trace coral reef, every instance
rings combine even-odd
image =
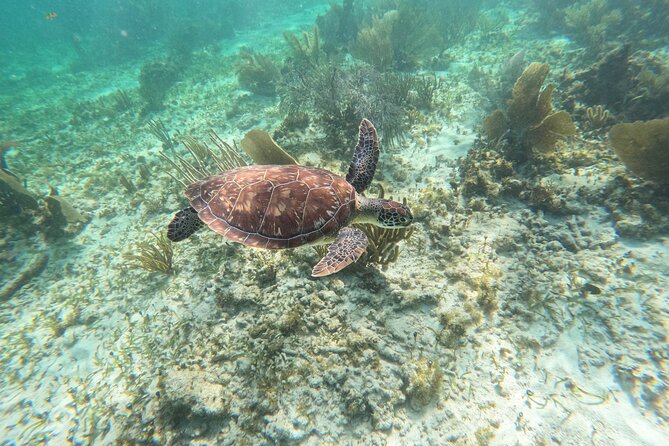
[[[395,61],[395,56],[392,39],[393,30],[399,21],[399,12],[395,10],[386,12],[381,18],[375,18],[371,25],[361,29],[358,35],[354,46],[352,50],[354,56],[369,63],[378,69],[385,70],[391,67]]]
[[[470,302],[465,302],[463,309],[455,308],[444,311],[439,314],[440,323],[442,328],[437,337],[438,342],[449,348],[456,348],[464,343],[467,332],[470,328],[477,326],[483,319],[483,314]]]
[[[517,187],[513,180],[516,174],[511,162],[505,159],[499,151],[491,150],[487,147],[483,145],[481,146],[472,148],[463,162],[460,167],[461,182],[460,189],[463,195],[467,197],[479,195],[493,199],[502,195],[504,191],[512,190]]]
[[[299,133],[307,128],[311,124],[311,119],[308,113],[299,111],[293,111],[288,113],[287,113],[280,125],[274,132],[273,137],[277,139],[289,138],[293,136],[299,136]]]
[[[665,190],[666,186],[662,184],[658,185],[649,182],[635,181],[628,176],[618,175],[608,181],[602,189],[588,197],[592,201],[601,203],[608,209],[616,231],[621,237],[640,238],[650,238],[669,232],[669,222],[666,217],[669,213],[669,201]]]
[[[611,9],[607,0],[589,0],[588,2],[575,4],[564,9],[566,27],[572,31],[575,36],[586,43],[589,47],[591,51],[599,51],[607,42],[612,36],[616,35],[616,27],[621,24],[623,20],[621,9]]]
[[[0,79],[1,137],[21,140],[21,150],[3,153],[16,180],[37,208],[11,206],[0,227],[0,313],[1,423],[3,440],[19,444],[278,445],[364,444],[617,444],[669,444],[669,398],[666,382],[669,201],[666,184],[641,176],[619,161],[606,134],[614,123],[667,118],[667,1],[608,0],[603,16],[615,9],[623,11],[621,23],[604,31],[602,49],[627,41],[630,49],[597,61],[586,30],[565,27],[565,11],[596,3],[589,0],[505,2],[417,0],[338,1],[331,6],[315,0],[197,2],[141,0],[118,12],[116,2],[98,2],[91,19],[106,41],[95,47],[91,33],[79,28],[81,53],[119,45],[113,56],[124,65],[70,72],[70,30],[86,21],[64,3],[56,20],[13,20],[57,40],[29,54],[31,67],[16,63],[23,51],[13,48]],[[184,206],[181,184],[249,162],[275,162],[276,141],[304,164],[342,173],[355,143],[355,127],[363,115],[383,124],[382,166],[372,189],[407,197],[416,221],[408,232],[371,229],[368,266],[317,281],[304,273],[318,258],[311,248],[282,251],[248,250],[204,232],[174,249],[171,275],[147,273],[138,261],[122,257],[139,243],[159,244],[146,230],[165,227],[174,211]],[[532,123],[512,129],[507,99],[536,110],[551,92],[553,108],[568,111],[584,132],[557,144],[569,148],[541,153],[528,142]],[[171,86],[148,133],[136,76],[148,57],[183,54],[178,88]],[[234,67],[244,46],[283,64],[276,88],[283,103],[241,88]],[[357,35],[387,13],[399,15],[390,35],[394,61],[381,72],[350,53]],[[65,199],[90,220],[74,238],[46,237],[50,198],[41,195],[56,183]],[[510,95],[525,66],[525,55],[550,63],[557,89],[533,85],[532,97],[522,101]],[[496,140],[476,137],[481,114],[492,103],[502,110]],[[199,28],[179,50],[174,39],[188,23]],[[230,22],[240,31],[232,41],[219,39]],[[303,37],[318,13],[319,38]],[[298,46],[288,48],[280,32],[294,31]],[[230,145],[208,130],[213,128],[229,137]],[[651,130],[634,139],[645,145]],[[118,36],[127,21],[128,37]]]
[[[326,64],[307,71],[299,68],[294,68],[285,74],[282,84],[279,88],[282,108],[288,113],[309,110],[316,115],[315,121],[322,127],[328,148],[339,158],[350,152],[350,148],[354,146],[357,124],[363,118],[368,118],[374,122],[386,147],[392,148],[404,138],[410,124],[410,117],[417,107],[428,109],[432,106],[436,92],[441,86],[433,76],[416,76],[393,73],[381,73],[369,66],[358,65],[344,66]]]
[[[586,123],[589,130],[597,130],[602,128],[606,126],[610,119],[610,115],[609,111],[602,106],[598,105],[594,107],[588,107],[586,110]]]
[[[463,2],[459,1],[443,2],[433,2],[429,0],[408,1],[404,0],[379,1],[372,9],[371,19],[360,24],[357,37],[351,48],[354,57],[367,62],[382,71],[392,68],[403,70],[412,70],[434,59],[441,49],[453,45],[473,30],[477,21],[480,5],[479,1]]]
[[[153,119],[149,119],[147,124],[149,131],[161,141],[163,151],[168,150],[172,150],[177,143],[176,139],[171,136],[169,131],[164,124],[160,119],[155,120]]]
[[[134,107],[134,103],[129,93],[122,90],[117,90],[116,92],[100,96],[96,99],[84,100],[79,101],[72,105],[70,112],[71,116],[69,121],[71,125],[80,126],[92,121],[103,121],[110,120],[131,111]]]
[[[145,64],[141,69],[139,79],[139,92],[142,98],[146,102],[142,113],[146,113],[159,110],[163,107],[163,101],[169,89],[175,84],[178,79],[180,70],[172,60],[155,61]]]
[[[317,17],[316,23],[323,41],[323,49],[328,53],[332,53],[349,45],[356,37],[361,19],[361,13],[356,8],[354,0],[343,0],[341,5],[335,2],[331,2],[329,10],[324,14]]]
[[[644,179],[664,184],[669,184],[669,118],[618,124],[612,127],[609,134],[609,139],[616,153],[630,171]]]
[[[574,74],[573,80],[567,89],[569,95],[590,106],[602,106],[610,110],[614,113],[621,113],[625,107],[627,102],[626,97],[633,83],[632,77],[633,69],[630,63],[630,45],[621,45],[605,54],[590,67]]]
[[[132,249],[133,253],[122,256],[127,260],[129,265],[139,267],[150,272],[160,272],[169,275],[174,274],[172,242],[168,240],[166,234],[161,232],[159,235],[151,234],[155,242],[146,241],[140,242]]]
[[[407,363],[403,370],[405,377],[405,381],[406,387],[404,391],[407,396],[409,404],[414,408],[422,407],[439,398],[443,377],[443,373],[437,361],[430,361],[425,357],[421,356],[415,361]]]
[[[219,153],[214,152],[206,143],[201,143],[189,136],[183,136],[182,141],[186,149],[191,156],[193,160],[191,161],[178,154],[171,156],[162,151],[160,154],[161,158],[165,160],[174,170],[174,174],[167,172],[171,177],[185,188],[189,185],[211,175],[245,165],[247,164],[242,158],[235,142],[232,146],[220,138],[218,134],[210,129],[209,134],[210,139],[219,150]]]
[[[173,369],[167,370],[158,385],[162,392],[160,414],[161,418],[177,428],[191,424],[197,424],[206,430],[206,422],[221,423],[229,414],[229,401],[233,398],[215,375],[202,371]]]
[[[289,32],[284,32],[284,39],[289,45],[291,52],[292,63],[301,66],[309,66],[314,67],[320,65],[324,59],[320,45],[319,28],[315,26],[311,33],[303,32],[301,41],[297,36]]]
[[[4,217],[12,215],[16,215],[21,213],[25,210],[34,210],[38,209],[38,203],[36,199],[17,178],[4,169],[0,169],[0,215]]]
[[[379,265],[384,271],[391,264],[396,261],[399,255],[399,243],[409,239],[412,235],[415,229],[414,227],[395,229],[383,228],[373,225],[361,225],[368,238],[368,247],[358,263],[362,265]]]
[[[569,114],[564,111],[554,112],[551,103],[551,99],[554,87],[551,83],[542,89],[550,68],[547,64],[532,63],[525,69],[516,82],[513,88],[512,97],[508,102],[508,107],[506,111],[497,110],[487,117],[484,122],[484,129],[489,140],[494,141],[505,139],[509,141],[507,155],[512,159],[522,161],[532,156],[533,152],[548,152],[554,149],[557,142],[562,139],[576,133],[576,128]]]
[[[84,224],[88,222],[88,218],[75,209],[69,202],[59,195],[56,188],[51,187],[49,195],[44,198],[48,209],[49,215],[45,223],[48,227],[48,233],[51,235],[63,235],[67,234],[71,235],[81,230]]]
[[[236,68],[237,77],[241,86],[257,94],[267,96],[274,96],[276,93],[276,85],[280,77],[280,68],[270,55],[259,54],[243,47],[239,54],[239,61]]]

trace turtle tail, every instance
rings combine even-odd
[[[202,227],[203,223],[200,219],[196,211],[191,206],[178,212],[168,226],[167,231],[167,235],[168,239],[174,242],[181,241],[189,237]]]

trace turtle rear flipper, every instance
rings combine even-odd
[[[183,240],[189,237],[204,225],[203,224],[198,215],[196,210],[191,207],[188,207],[178,212],[168,226],[167,231],[167,236],[169,240],[175,242]]]
[[[368,119],[363,119],[359,127],[359,140],[354,152],[353,158],[350,164],[346,179],[355,189],[358,193],[362,193],[369,185],[373,178],[380,153],[378,137],[376,129]]]
[[[337,272],[354,262],[364,253],[368,244],[368,240],[364,232],[360,229],[349,227],[344,227],[339,231],[335,240],[328,248],[327,253],[312,270],[312,277],[320,277],[329,275]]]

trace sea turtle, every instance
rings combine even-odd
[[[236,168],[206,178],[187,187],[185,194],[190,203],[189,207],[178,212],[168,226],[167,235],[171,241],[184,240],[206,224],[213,230],[228,239],[252,247],[270,249],[294,248],[299,246],[331,243],[326,254],[312,270],[312,277],[325,276],[335,273],[358,259],[364,252],[368,243],[365,233],[358,228],[350,227],[351,223],[369,223],[388,228],[405,227],[412,223],[413,217],[408,207],[396,201],[363,197],[362,193],[372,181],[379,155],[379,144],[376,130],[369,120],[363,119],[359,127],[359,139],[345,179],[326,170],[298,165],[255,165]]]

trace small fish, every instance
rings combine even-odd
[[[50,21],[51,20],[55,19],[58,15],[55,11],[50,11],[45,17],[45,19]]]

